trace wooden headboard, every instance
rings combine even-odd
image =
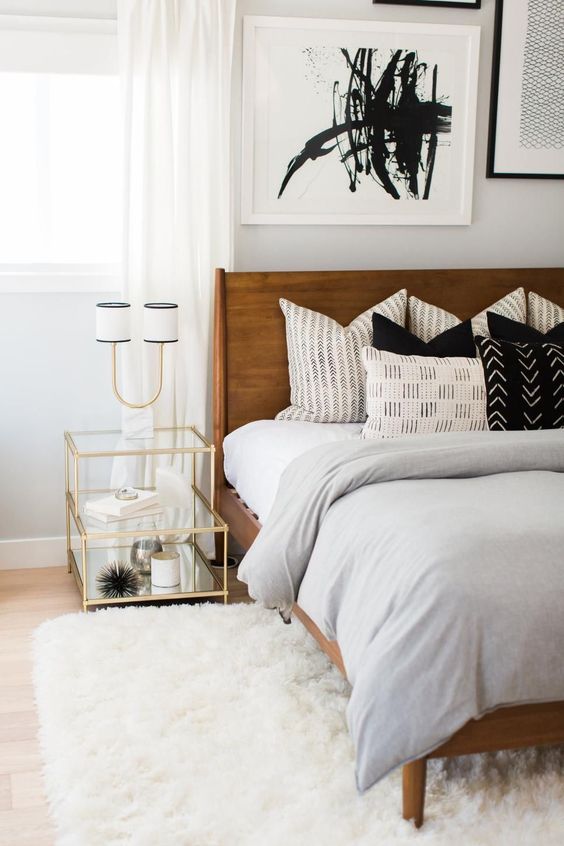
[[[216,271],[214,334],[213,436],[216,447],[216,480],[218,487],[224,482],[222,441],[225,435],[240,426],[253,420],[273,418],[276,413],[288,405],[290,397],[284,321],[278,301],[282,296],[298,304],[327,314],[345,326],[360,313],[400,289],[406,287],[409,293],[454,313],[463,319],[474,315],[507,293],[521,286],[564,305],[564,268],[534,268],[530,269],[389,270],[379,271],[234,272]]]

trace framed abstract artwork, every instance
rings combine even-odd
[[[438,7],[467,8],[478,9],[481,7],[481,0],[372,0],[374,4],[399,5],[429,6]]]
[[[564,174],[564,2],[549,0],[497,0],[495,26],[487,173],[487,177],[563,179]]]
[[[244,18],[242,205],[243,224],[302,224],[463,225],[471,222],[479,41],[480,27],[250,16]]]

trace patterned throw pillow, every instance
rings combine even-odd
[[[454,315],[442,309],[411,296],[409,300],[409,327],[412,332],[423,341],[428,342],[437,335],[447,329],[460,323],[460,319]],[[497,313],[522,323],[526,322],[526,300],[524,288],[518,288],[472,318],[472,324],[474,335],[489,336],[486,313],[488,311]]]
[[[372,316],[373,330],[373,341],[372,345],[378,349],[402,355],[415,355],[441,357],[476,357],[477,353],[473,335],[471,321],[467,320],[440,333],[426,343],[403,327],[374,311]]]
[[[291,405],[276,415],[276,419],[329,423],[363,422],[366,418],[364,388],[364,374],[362,362],[362,348],[372,343],[372,313],[376,311],[405,326],[407,290],[400,290],[382,302],[372,307],[354,319],[349,326],[344,327],[326,315],[299,306],[285,299],[280,299],[280,306],[285,317],[291,399]]]
[[[528,293],[528,316],[527,321],[528,325],[545,334],[559,324],[564,323],[564,308],[533,292]]]
[[[564,428],[564,346],[552,343],[514,343],[486,338],[476,338],[484,366],[487,395],[487,409],[488,425],[491,430],[520,430]]]
[[[540,331],[533,327],[492,312],[488,312],[487,315],[489,333],[491,337],[498,340],[514,342],[537,343],[550,342],[559,344],[564,343],[564,322],[556,323],[552,328],[545,332]]]
[[[398,355],[366,347],[363,352],[364,365],[367,373],[366,396],[368,419],[362,431],[362,438],[389,438],[412,434],[482,430],[487,428],[486,413],[486,397],[483,369],[479,359],[462,357],[442,358]]]

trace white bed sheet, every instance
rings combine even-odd
[[[262,420],[250,423],[235,430],[226,437],[223,444],[225,476],[246,504],[258,517],[261,523],[265,521],[273,504],[281,475],[290,462],[310,449],[322,444],[359,437],[363,423],[334,424],[312,423],[294,421]]]

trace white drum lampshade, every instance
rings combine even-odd
[[[178,305],[173,303],[146,303],[144,307],[144,341],[152,343],[173,343],[178,341]]]
[[[96,340],[100,342],[111,343],[121,343],[131,341],[130,316],[131,309],[129,303],[121,302],[103,302],[96,305]]]

